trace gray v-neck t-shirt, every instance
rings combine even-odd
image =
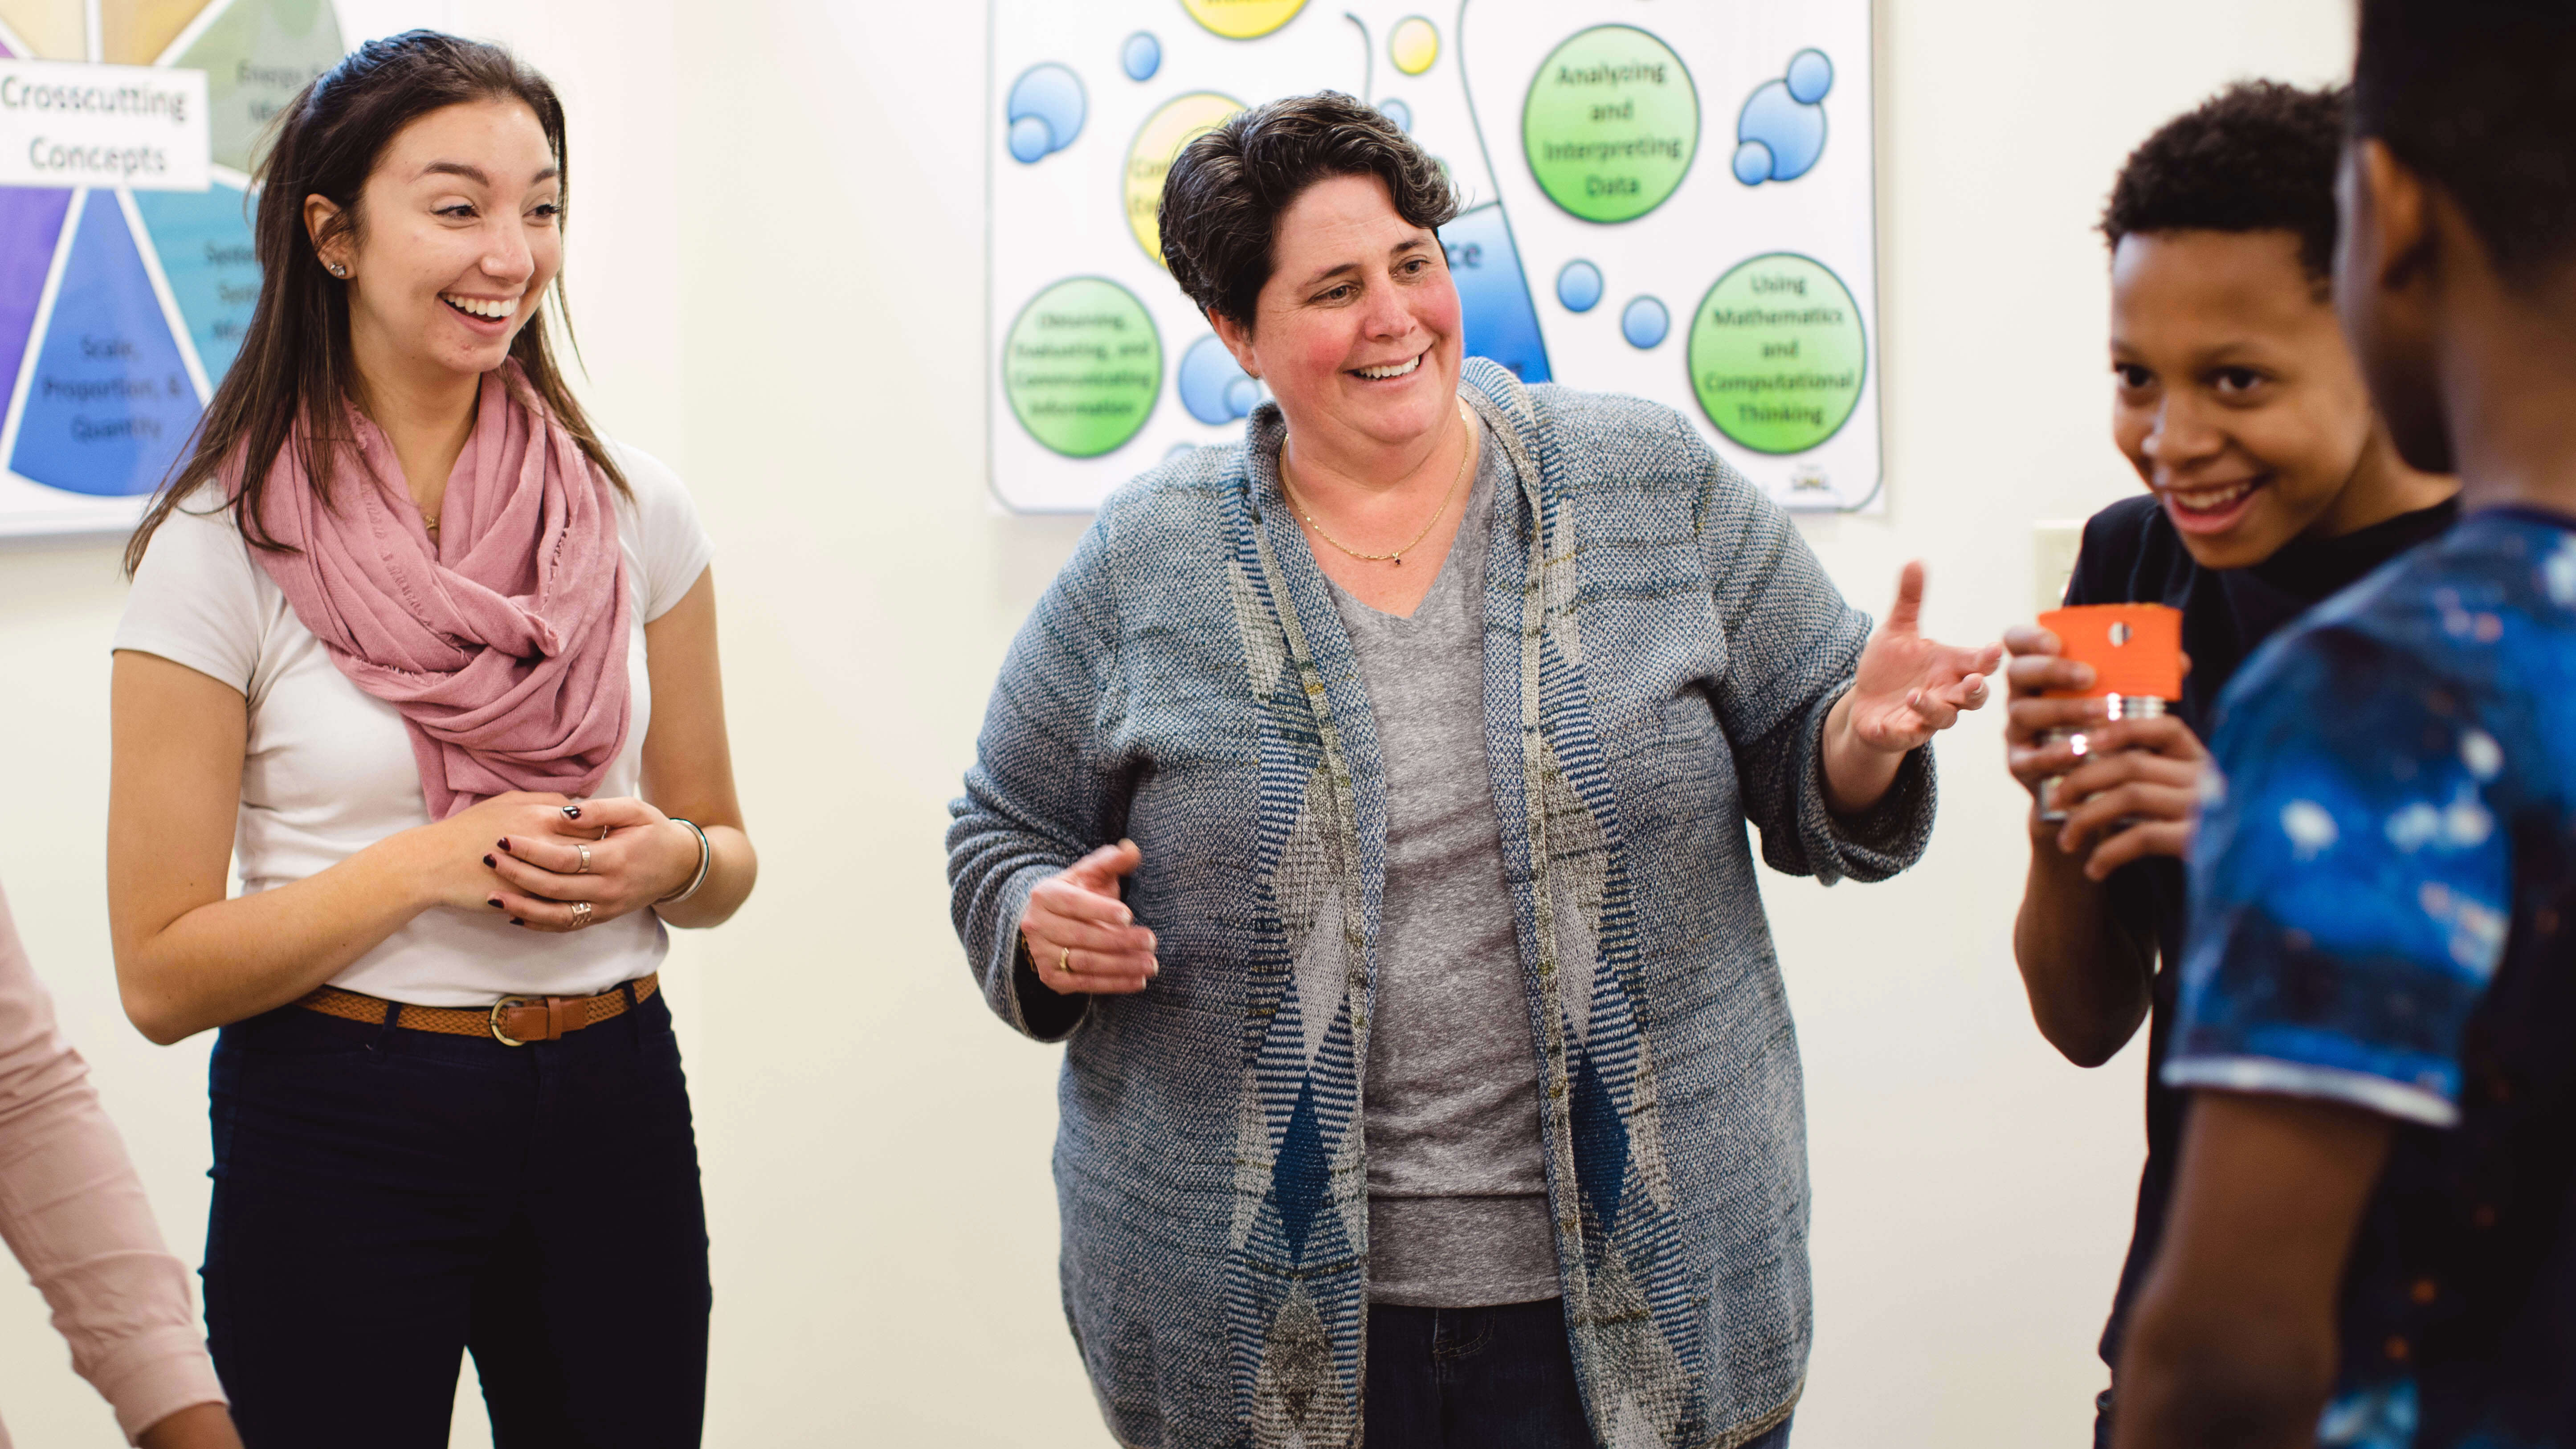
[[[1335,586],[1336,602],[1359,659],[1388,781],[1387,849],[1364,1105],[1370,1215],[1370,1300],[1410,1306],[1467,1307],[1543,1300],[1560,1296],[1542,1160],[1536,1062],[1484,740],[1484,600],[1487,554],[1496,491],[1517,486],[1505,452],[1487,438],[1460,528],[1432,588],[1410,618],[1381,613]]]

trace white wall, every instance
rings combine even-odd
[[[1079,525],[997,515],[981,483],[982,7],[781,0],[460,0],[401,12],[515,40],[564,86],[576,121],[571,279],[597,406],[608,427],[680,465],[715,532],[737,765],[765,868],[761,893],[732,926],[680,942],[670,973],[691,1059],[715,1246],[717,1310],[710,1444],[1105,1445],[1055,1304],[1053,1195],[1047,1174],[1055,1052],[1018,1041],[982,1013],[949,930],[939,840],[999,653]],[[1834,890],[1773,878],[1768,891],[1807,1057],[1816,1195],[1817,1351],[1797,1438],[1802,1446],[2077,1444],[2101,1375],[2090,1353],[2124,1240],[2140,1137],[2138,1053],[2086,1074],[2058,1062],[2030,1029],[2006,943],[2024,845],[1991,713],[1944,740],[1944,822],[1928,861],[1896,883]],[[1813,523],[1807,533],[1850,594],[1878,609],[1902,558],[1931,563],[1930,628],[1949,638],[1989,637],[2030,609],[2029,521],[2081,515],[2134,485],[2105,439],[2103,254],[2088,229],[2119,157],[2158,121],[2232,76],[2328,79],[2348,56],[2343,0],[2175,0],[2150,12],[2097,0],[1881,0],[1882,319],[1890,513]],[[0,880],[142,1166],[174,1246],[194,1261],[205,1206],[204,1041],[152,1049],[118,1015],[102,921],[106,647],[122,594],[107,545],[0,551],[0,758],[20,762],[0,800]],[[113,1444],[105,1408],[70,1374],[33,1291],[0,1273],[0,1408],[26,1446]]]

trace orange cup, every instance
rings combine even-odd
[[[2180,610],[2159,604],[2129,603],[2063,607],[2040,615],[2037,621],[2060,639],[2063,657],[2091,665],[2097,678],[2092,688],[2080,691],[2051,691],[2052,697],[2107,699],[2109,719],[2158,716],[2181,695],[2184,670]],[[2059,776],[2040,781],[2038,795],[2039,819],[2052,822],[2066,819],[2066,806],[2058,799]],[[2084,752],[2085,728],[2059,728],[2047,733],[2049,742],[2075,741],[2078,754]]]
[[[2060,697],[2147,697],[2171,702],[2180,699],[2184,674],[2180,610],[2160,604],[2124,603],[2066,607],[2040,614],[2038,623],[2059,637],[2066,658],[2089,664],[2096,673],[2095,687],[2081,692],[2054,691]]]

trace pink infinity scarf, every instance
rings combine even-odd
[[[435,543],[407,497],[390,443],[372,421],[350,409],[359,457],[342,458],[326,509],[306,479],[299,447],[291,445],[274,462],[261,518],[271,536],[297,553],[252,550],[304,625],[324,643],[335,666],[362,691],[395,707],[406,720],[431,818],[444,819],[489,796],[519,789],[582,795],[594,789],[626,740],[631,704],[627,662],[630,607],[611,482],[528,389],[513,361],[482,382],[474,428],[449,478]]]

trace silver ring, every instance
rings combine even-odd
[[[573,874],[586,874],[591,872],[591,854],[588,844],[575,843],[579,854],[579,864]]]
[[[573,903],[573,929],[580,929],[591,923],[593,911],[592,903],[585,901]]]

